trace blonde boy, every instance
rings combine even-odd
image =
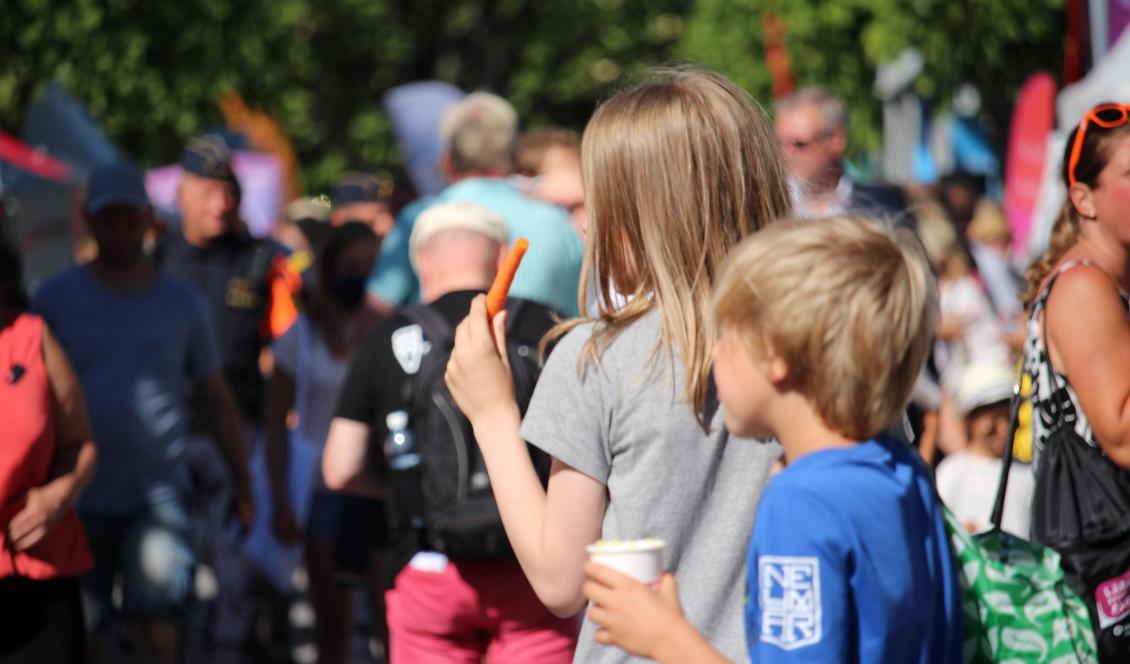
[[[733,251],[715,284],[714,315],[720,334],[714,350],[714,378],[728,429],[738,436],[778,438],[788,463],[763,492],[748,552],[746,628],[749,656],[752,661],[889,662],[961,662],[962,642],[959,591],[941,513],[929,478],[910,448],[882,434],[901,414],[928,351],[937,317],[937,288],[914,239],[898,239],[875,223],[850,217],[821,220],[777,222],[746,240]],[[586,594],[592,602],[589,618],[604,628],[596,638],[661,662],[722,661],[680,615],[673,580],[665,576],[656,593],[610,570],[589,563]]]

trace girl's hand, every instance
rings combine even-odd
[[[445,375],[446,382],[458,407],[474,425],[488,421],[498,414],[518,410],[506,346],[506,311],[501,312],[490,322],[486,313],[485,296],[480,295],[473,300],[469,314],[456,330],[454,347]]]
[[[607,645],[616,645],[637,656],[657,659],[663,654],[665,641],[689,628],[680,608],[675,578],[669,573],[665,573],[654,590],[623,574],[593,562],[587,562],[583,570],[590,579],[583,587],[584,594],[592,603],[586,617],[602,628],[594,635],[597,642]]]

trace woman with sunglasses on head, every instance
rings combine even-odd
[[[1068,584],[1088,603],[1102,661],[1130,662],[1130,321],[1130,130],[1130,106],[1105,104],[1092,108],[1069,137],[1062,167],[1067,196],[1045,253],[1028,271],[1028,328],[1025,350],[1025,369],[1033,379],[1033,460],[1036,480],[1032,527],[1032,538],[1059,551]]]

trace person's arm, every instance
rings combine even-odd
[[[922,416],[923,420],[922,429],[918,442],[918,450],[920,455],[927,465],[932,466],[937,455],[937,446],[939,427],[939,417],[937,411],[924,411]]]
[[[287,417],[294,403],[295,393],[295,382],[293,377],[282,365],[276,364],[274,372],[268,382],[264,416],[265,454],[272,505],[272,527],[277,537],[284,542],[293,542],[301,535],[289,497],[288,484],[289,448],[289,430],[287,424]]]
[[[199,381],[196,387],[203,395],[212,426],[214,437],[226,462],[232,475],[234,488],[233,511],[244,528],[250,527],[253,519],[254,507],[251,492],[247,453],[244,445],[240,414],[234,398],[220,370],[215,370]]]
[[[384,498],[384,481],[369,458],[370,427],[364,423],[341,417],[335,417],[332,421],[322,458],[322,471],[326,484],[330,489],[375,498]]]
[[[584,584],[584,595],[592,602],[585,617],[601,627],[593,637],[601,644],[617,646],[636,656],[651,659],[661,664],[691,662],[702,664],[725,664],[729,662],[706,641],[684,617],[680,607],[675,579],[671,574],[665,573],[654,590],[625,575],[598,564],[590,562],[583,567],[590,580]]]
[[[1060,274],[1050,294],[1045,312],[1046,341],[1051,355],[1054,368],[1064,374],[1073,389],[1102,449],[1115,464],[1125,469],[1130,469],[1130,323],[1125,306],[1107,275],[1097,268],[1082,265]]]
[[[843,529],[843,516],[813,491],[780,484],[781,477],[762,494],[747,559],[747,605],[745,611],[745,626],[750,660],[762,664],[778,662],[846,662],[859,618],[853,614],[849,567],[851,535]],[[867,634],[887,634],[886,626],[873,626]]]
[[[382,448],[372,446],[373,426],[385,412],[390,393],[399,393],[396,387],[403,374],[400,369],[389,365],[390,360],[384,355],[391,352],[391,331],[396,323],[390,320],[367,337],[354,355],[340,393],[322,456],[322,472],[328,488],[374,498],[383,498],[385,490],[382,466],[370,455],[382,453]]]
[[[445,377],[459,408],[470,420],[484,459],[505,529],[523,571],[542,603],[557,616],[573,616],[586,604],[582,591],[584,580],[585,546],[599,538],[606,502],[605,485],[554,458],[548,488],[543,488],[519,432],[521,421],[505,349],[505,312],[495,317],[493,333],[487,320],[484,295],[474,299],[468,318],[457,328],[455,346]]]
[[[30,489],[23,497],[23,508],[9,521],[8,534],[14,550],[26,550],[38,544],[68,509],[72,508],[96,472],[97,456],[87,415],[85,401],[81,386],[64,351],[45,326],[42,341],[45,365],[55,404],[54,415],[56,427],[55,451],[48,480],[44,485]]]

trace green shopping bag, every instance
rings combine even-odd
[[[946,525],[957,563],[962,595],[965,642],[965,658],[967,662],[1025,662],[1086,663],[1097,662],[1096,645],[1087,608],[1080,598],[1068,588],[1055,551],[1002,531],[995,525],[991,531],[975,535],[968,534],[950,511],[945,509]]]
[[[955,557],[962,596],[966,661],[971,663],[1008,662],[1069,664],[1097,662],[1096,643],[1087,607],[1065,582],[1059,555],[1053,550],[1002,531],[1000,527],[1020,401],[1018,384],[1014,388],[1010,424],[1001,476],[991,518],[992,530],[974,535],[969,534],[948,509],[943,506],[948,534]]]

